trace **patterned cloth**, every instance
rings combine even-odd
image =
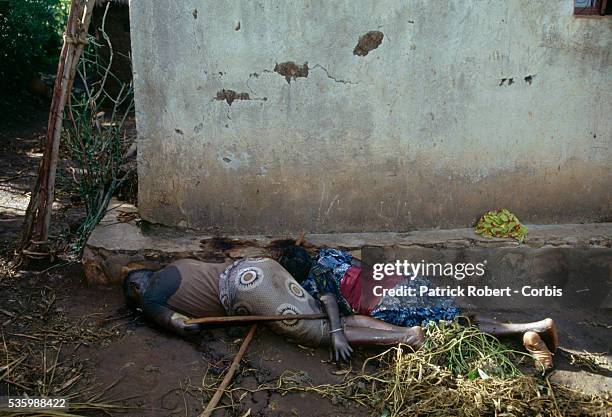
[[[420,296],[413,297],[403,296],[391,296],[387,295],[379,298],[378,302],[371,312],[370,316],[384,321],[388,323],[407,327],[425,324],[430,321],[451,320],[461,313],[451,298]],[[353,310],[341,291],[341,285],[347,270],[351,267],[352,255],[336,249],[325,248],[320,250],[315,259],[308,278],[301,284],[313,297],[318,298],[320,294],[329,293],[335,295],[342,315],[354,314]],[[407,276],[396,282],[395,289],[404,286],[418,289],[420,285],[431,286],[428,280],[418,277],[412,280]]]
[[[325,248],[320,250],[316,256],[309,274],[308,278],[301,283],[302,287],[306,289],[312,296],[318,299],[319,295],[327,293],[333,294],[336,298],[342,315],[348,315],[353,314],[353,310],[341,291],[341,283],[347,271],[351,266],[352,256],[345,252],[335,249]]]
[[[313,320],[300,320],[290,319],[290,315],[301,314],[320,314],[322,310],[319,303],[299,285],[297,281],[279,264],[274,260],[266,258],[245,258],[237,261],[222,273],[219,280],[219,298],[228,315],[287,315],[289,319],[276,322],[269,322],[268,326],[275,332],[300,343],[315,346],[329,343],[330,338],[328,321],[323,319]]]
[[[407,327],[427,324],[430,320],[436,322],[442,320],[450,321],[460,314],[460,311],[452,298],[440,297],[431,297],[426,295],[413,297],[403,296],[387,296],[380,297],[380,301],[370,314],[370,316],[395,325]],[[407,277],[397,284],[394,288],[399,288],[403,286],[413,288],[418,292],[419,286],[426,286],[430,288],[431,284],[428,280],[419,277],[412,279]]]

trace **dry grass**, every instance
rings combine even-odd
[[[585,368],[592,372],[599,373],[603,373],[612,371],[612,365],[606,358],[606,353],[596,353],[584,351],[578,351],[562,348],[559,349],[570,358],[570,364]]]
[[[67,317],[56,303],[60,296],[50,287],[42,285],[35,291],[23,288],[17,283],[5,280],[0,290],[7,298],[0,312],[2,319],[2,327],[0,331],[0,388],[2,395],[40,397],[63,397],[69,399],[70,410],[38,410],[11,412],[3,412],[8,416],[72,416],[94,411],[107,413],[126,409],[118,402],[126,399],[109,399],[107,393],[117,382],[104,387],[92,380],[84,363],[76,354],[76,350],[82,345],[107,345],[121,334],[116,325],[102,327],[102,321],[95,314],[77,319]]]
[[[304,386],[303,381],[296,383],[296,373],[287,372],[281,376],[275,385],[262,385],[257,390],[270,390],[282,393],[305,391],[317,393],[336,402],[340,400],[352,400],[373,410],[377,416],[458,416],[473,417],[486,415],[497,416],[606,416],[612,406],[610,396],[587,395],[553,383],[541,374],[530,376],[522,374],[517,366],[527,355],[510,349],[492,337],[481,332],[475,327],[461,327],[455,324],[428,325],[428,342],[420,351],[414,352],[407,346],[399,345],[366,360],[361,371],[355,374],[347,374],[343,382],[339,384],[311,385]]]

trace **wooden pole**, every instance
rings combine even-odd
[[[231,316],[211,317],[197,318],[186,320],[186,324],[230,324],[234,323],[238,324],[242,324],[250,322],[264,322],[290,320],[307,320],[324,319],[328,316],[322,312],[317,314],[307,314],[285,315],[259,316],[250,315],[240,316]]]
[[[61,81],[65,68],[65,63],[70,45],[64,41],[61,51],[56,72],[56,76],[49,115],[45,145],[45,152],[40,164],[36,180],[25,215],[20,250],[27,253],[26,249],[30,245],[34,227],[39,213],[40,202],[39,198],[41,194],[47,194],[46,176],[46,172],[50,163],[50,153],[46,149],[50,147],[49,142],[53,137],[51,133],[54,131],[54,126],[56,119],[56,109],[59,104],[59,98],[61,95]],[[69,12],[66,28],[66,33],[72,30],[78,11],[78,1],[72,1]],[[44,190],[43,187],[43,179],[44,181]]]
[[[43,254],[47,248],[47,242],[55,188],[55,182],[64,109],[72,84],[81,54],[87,41],[87,33],[95,0],[72,0],[57,71],[48,122],[43,158],[39,167],[38,177],[35,184],[26,213],[24,224],[21,249],[23,253]]]
[[[224,378],[211,399],[204,411],[200,415],[199,417],[208,417],[211,415],[221,398],[223,393],[231,381],[240,361],[244,355],[254,335],[257,328],[257,324],[253,324],[250,329],[233,361]]]
[[[298,239],[296,240],[295,245],[296,246],[301,246],[304,241],[305,233],[305,231],[303,231],[300,235]]]

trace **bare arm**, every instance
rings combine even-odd
[[[185,337],[186,334],[200,330],[200,326],[197,324],[186,324],[185,321],[189,318],[158,303],[149,302],[144,304],[142,308],[145,317],[165,329]]]
[[[330,326],[333,359],[337,362],[341,360],[348,361],[353,350],[350,346],[342,328],[338,304],[334,294],[326,293],[320,296],[321,301],[329,318]]]

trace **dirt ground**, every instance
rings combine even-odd
[[[4,374],[0,386],[0,395],[26,391],[33,392],[54,385],[50,392],[68,393],[90,388],[102,394],[104,399],[117,401],[129,407],[121,416],[194,416],[201,412],[214,387],[203,390],[203,382],[209,384],[229,366],[247,328],[212,329],[191,340],[183,340],[146,325],[139,316],[125,310],[119,287],[87,286],[79,263],[38,266],[38,270],[11,270],[12,248],[18,238],[25,208],[41,155],[40,140],[46,128],[46,108],[30,113],[27,122],[0,130],[0,318],[4,348],[19,356],[19,348],[30,356],[43,355],[42,375],[38,359],[29,357],[19,362],[30,375],[29,380],[14,374]],[[291,344],[260,326],[241,366],[234,384],[254,390],[261,383],[275,382],[285,371],[294,371],[304,383],[334,383],[342,380],[344,373],[339,367],[327,361],[328,353],[326,349],[311,349]],[[288,416],[369,416],[370,411],[358,405],[332,399],[324,399],[313,393],[292,393],[285,395],[261,391],[234,398],[235,407],[225,398],[226,409],[217,411],[215,415]],[[559,326],[561,346],[578,351],[608,352],[612,343],[612,318],[608,312],[565,311],[559,312],[541,312],[531,311],[503,316],[515,320],[529,320],[549,315],[555,318]],[[69,162],[63,161],[58,178],[58,201],[55,206],[53,234],[68,240],[75,231],[84,212],[74,195]],[[612,371],[601,369],[593,372],[577,364],[571,364],[569,355],[559,352],[555,358],[556,367],[551,379],[591,392],[611,391]],[[372,351],[358,350],[353,365],[355,369]],[[53,362],[55,381],[48,381],[48,361]],[[49,359],[46,351],[54,353]]]

